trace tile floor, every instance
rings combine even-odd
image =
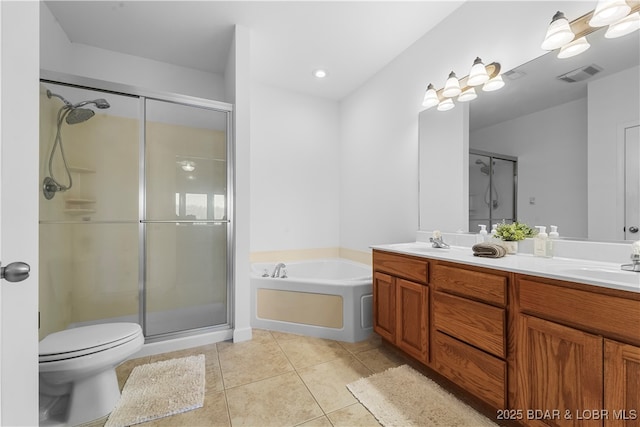
[[[204,354],[206,359],[206,389],[204,406],[199,409],[139,425],[144,427],[177,426],[193,427],[202,426],[260,426],[379,426],[378,422],[353,396],[345,386],[358,379],[405,363],[405,359],[391,349],[381,346],[380,338],[374,335],[368,340],[358,343],[347,343],[264,330],[254,330],[252,341],[237,343],[225,342],[126,361],[117,368],[118,380],[122,388],[131,371],[136,365],[189,355]],[[89,424],[94,427],[103,425],[106,419]]]

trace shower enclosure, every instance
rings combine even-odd
[[[474,233],[479,231],[479,225],[483,224],[487,226],[487,231],[491,230],[492,225],[502,221],[511,222],[515,221],[517,217],[516,201],[517,187],[517,158],[508,156],[474,150],[470,150],[469,159],[469,231]]]
[[[233,228],[232,219],[232,139],[230,134],[231,108],[229,104],[184,96],[149,93],[134,88],[87,80],[78,85],[43,78],[41,82],[40,127],[41,188],[40,193],[40,337],[71,327],[115,321],[132,321],[142,324],[147,342],[231,327],[231,312]]]

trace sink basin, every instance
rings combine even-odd
[[[387,245],[394,249],[403,250],[411,252],[434,253],[442,252],[446,252],[451,249],[440,248],[436,248],[432,247],[430,243],[424,243],[413,242],[409,243],[403,243],[393,244]]]
[[[584,266],[582,267],[564,267],[555,269],[557,272],[563,274],[580,277],[588,279],[619,282],[627,284],[640,286],[640,273],[613,269],[609,268],[591,267]]]

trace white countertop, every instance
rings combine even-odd
[[[448,249],[441,249],[433,248],[430,243],[418,242],[402,243],[370,246],[371,248],[386,251],[471,265],[507,271],[581,283],[615,289],[640,293],[640,273],[620,270],[620,264],[615,263],[557,257],[551,258],[533,257],[535,256],[527,254],[507,255],[501,258],[491,258],[474,256],[470,247],[452,246]]]

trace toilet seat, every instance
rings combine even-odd
[[[44,338],[39,344],[39,362],[52,362],[75,358],[88,355],[99,352],[122,345],[139,337],[142,333],[141,327],[135,323],[126,323],[113,323],[92,325],[69,329],[51,334]]]

